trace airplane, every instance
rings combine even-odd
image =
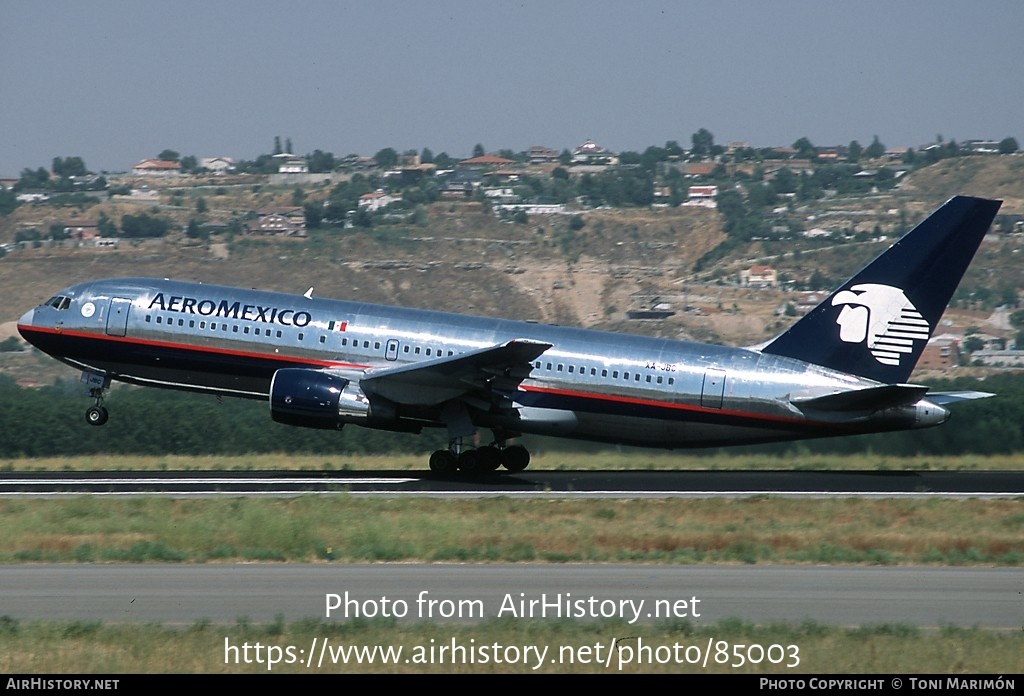
[[[477,474],[503,468],[515,473],[529,466],[529,450],[508,440],[530,434],[667,449],[747,444],[923,428],[946,422],[953,402],[993,396],[984,392],[937,392],[906,382],[1002,202],[955,195],[778,337],[755,347],[732,347],[314,297],[312,291],[297,295],[153,278],[103,279],[71,286],[20,317],[17,328],[26,340],[50,356],[81,370],[94,403],[86,412],[87,423],[99,426],[109,419],[103,398],[112,381],[268,401],[272,420],[294,426],[340,429],[347,424],[417,434],[424,428],[447,428],[449,446],[431,453],[428,466],[434,472]],[[475,447],[466,442],[481,429],[491,430],[493,443]]]

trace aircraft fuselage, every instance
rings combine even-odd
[[[97,281],[75,285],[22,317],[18,327],[25,338],[45,352],[73,366],[128,383],[268,400],[276,372],[289,368],[331,373],[356,384],[379,372],[422,364],[441,375],[456,356],[519,340],[551,345],[529,361],[521,378],[503,385],[502,374],[456,383],[434,388],[420,399],[411,387],[382,382],[368,396],[371,420],[342,416],[338,425],[348,422],[401,429],[451,425],[460,418],[445,413],[446,403],[459,398],[468,405],[463,415],[476,427],[666,448],[737,444],[929,426],[944,422],[949,412],[925,400],[879,409],[816,410],[797,407],[797,401],[880,386],[876,381],[761,351],[505,320],[167,280],[128,278]]]

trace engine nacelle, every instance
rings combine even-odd
[[[290,425],[326,429],[339,429],[346,423],[366,424],[373,416],[369,400],[355,382],[326,372],[300,368],[286,368],[275,371],[270,388],[270,407],[273,420]]]

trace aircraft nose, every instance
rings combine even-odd
[[[21,330],[22,326],[30,327],[33,325],[35,309],[31,309],[24,313],[18,321],[19,332],[24,338],[24,334]]]

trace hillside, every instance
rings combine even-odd
[[[435,203],[427,209],[426,224],[312,231],[308,239],[240,236],[200,244],[175,233],[162,239],[123,243],[116,249],[46,247],[14,250],[0,261],[0,340],[15,333],[14,323],[20,314],[69,284],[100,277],[135,275],[166,277],[300,293],[313,286],[315,295],[743,345],[768,339],[794,320],[805,295],[792,291],[738,287],[738,273],[755,264],[769,264],[798,285],[815,276],[827,290],[890,244],[902,220],[909,226],[954,193],[1004,197],[1003,213],[1024,215],[1024,155],[997,157],[965,157],[944,161],[907,176],[897,191],[884,195],[818,201],[789,213],[808,228],[822,223],[849,230],[849,239],[761,241],[739,247],[698,274],[693,271],[698,260],[725,240],[719,212],[701,208],[614,209],[582,211],[583,228],[573,230],[568,216],[531,216],[526,224],[503,223],[474,203]],[[1020,259],[1021,235],[990,235],[964,281],[961,306],[947,315],[948,330],[973,326],[998,335],[998,318],[989,323],[993,294],[1012,297],[1024,288]],[[95,221],[101,210],[114,219],[139,205],[105,202],[80,211],[25,205],[0,222],[0,241],[9,241],[18,227],[33,223],[44,229],[53,221],[72,217]],[[294,188],[263,186],[246,194],[240,186],[208,198],[212,211],[287,204]],[[160,214],[182,225],[194,209],[193,198],[210,190],[178,191],[161,197]],[[675,314],[663,320],[631,320],[626,313],[659,305]],[[312,188],[309,197],[324,196],[322,189]]]

